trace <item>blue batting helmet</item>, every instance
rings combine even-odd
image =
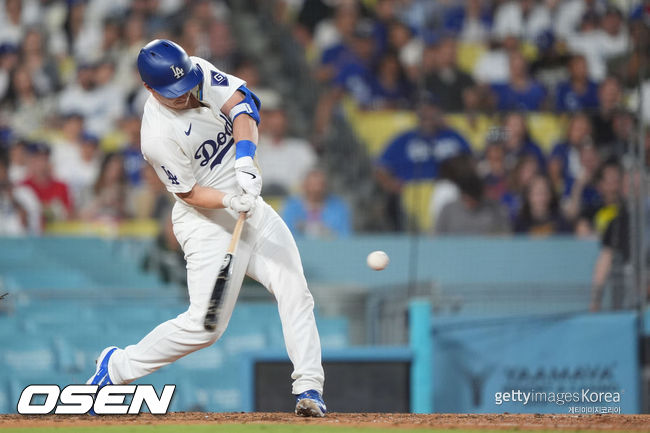
[[[139,73],[144,82],[162,96],[168,98],[175,98],[186,93],[196,86],[203,78],[203,74],[197,65],[193,64],[189,57],[182,47],[171,41],[163,39],[156,39],[149,43],[140,50],[137,61]]]

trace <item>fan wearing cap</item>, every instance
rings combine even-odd
[[[204,59],[188,56],[180,46],[168,40],[153,40],[141,50],[138,57],[138,68],[144,84],[151,94],[145,104],[141,130],[141,149],[144,157],[176,200],[172,213],[173,231],[185,254],[190,305],[186,312],[158,326],[138,343],[122,349],[108,347],[100,355],[95,373],[87,383],[102,385],[130,383],[190,353],[213,344],[225,331],[236,302],[243,279],[246,274],[263,284],[276,297],[288,354],[294,366],[292,393],[297,396],[296,414],[306,416],[323,416],[326,411],[322,398],[324,375],[321,363],[321,347],[313,312],[314,302],[306,283],[298,250],[289,229],[279,216],[261,197],[262,177],[255,161],[260,102],[241,79],[221,71]],[[215,330],[206,330],[203,325],[211,294],[240,212],[248,217],[241,236],[229,283],[224,293]]]

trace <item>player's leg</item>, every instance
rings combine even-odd
[[[155,328],[138,343],[114,352],[108,364],[108,373],[113,383],[128,383],[152,372],[192,352],[211,345],[222,335],[226,328],[234,307],[245,273],[250,251],[249,243],[245,240],[246,230],[238,248],[228,291],[214,332],[209,332],[204,329],[203,322],[214,283],[231,237],[232,227],[227,230],[209,220],[192,215],[183,215],[180,221],[175,221],[175,233],[185,253],[187,264],[188,286],[190,305],[187,311]]]
[[[321,349],[319,336],[313,312],[314,302],[305,279],[298,250],[292,235],[284,222],[274,210],[265,203],[258,205],[255,218],[258,212],[265,222],[257,231],[247,273],[266,287],[276,297],[287,351],[294,367],[292,392],[297,395],[309,390],[315,390],[322,394],[323,390],[324,374],[321,363]]]

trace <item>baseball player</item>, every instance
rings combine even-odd
[[[180,46],[168,40],[151,41],[138,53],[138,69],[145,86],[151,94],[145,104],[141,130],[141,146],[144,157],[176,199],[172,214],[174,232],[186,256],[190,305],[187,311],[155,328],[138,343],[125,348],[107,347],[99,356],[95,373],[86,383],[101,385],[130,383],[190,353],[213,344],[227,328],[245,273],[263,284],[276,298],[287,350],[294,367],[292,392],[296,397],[296,415],[322,417],[327,412],[322,397],[324,378],[319,337],[313,313],[314,302],[307,286],[295,241],[281,217],[261,198],[262,178],[254,160],[258,131],[260,101],[246,86],[244,80],[220,71],[205,59],[188,56]],[[228,246],[237,217],[242,212],[248,214],[234,264],[229,287],[224,297],[215,332],[205,331],[203,323],[213,286]]]

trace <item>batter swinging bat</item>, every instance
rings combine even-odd
[[[223,301],[224,295],[232,273],[232,264],[234,256],[241,234],[246,217],[246,213],[241,213],[235,226],[233,233],[232,238],[225,256],[224,261],[220,269],[211,295],[210,301],[204,321],[204,328],[208,331],[215,331],[219,310]]]

